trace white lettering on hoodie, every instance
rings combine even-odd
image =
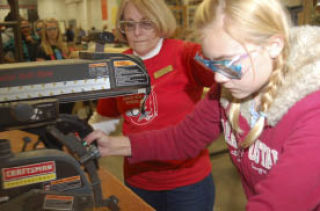
[[[273,165],[277,163],[278,157],[278,151],[274,149],[272,149],[264,143],[258,139],[249,147],[248,154],[248,158],[256,164],[261,166],[268,170],[272,168]],[[235,136],[228,121],[222,120],[222,123],[224,131],[225,139],[226,143],[236,149],[237,150],[231,150],[231,154],[235,156],[239,156],[238,147],[237,141]],[[252,168],[256,170],[259,168],[253,165],[252,164]]]
[[[278,157],[278,153],[276,150],[272,149],[258,139],[259,140],[256,140],[254,144],[252,144],[249,148],[248,157],[249,159],[257,164],[259,164],[265,168],[267,169],[271,169],[272,166],[277,163]]]

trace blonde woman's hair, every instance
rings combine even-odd
[[[174,16],[169,8],[163,0],[122,0],[121,4],[120,4],[117,16],[116,25],[117,26],[116,31],[116,37],[121,41],[127,42],[125,34],[120,31],[120,23],[124,18],[124,10],[128,3],[132,3],[139,11],[143,15],[150,20],[154,22],[155,26],[155,30],[158,32],[161,37],[166,38],[173,36],[173,35],[176,30],[176,20]]]
[[[56,46],[61,50],[64,55],[68,55],[69,53],[66,43],[63,41],[62,34],[60,30],[58,21],[56,19],[52,18],[48,19],[47,18],[44,22],[45,31],[42,35],[41,40],[41,46],[46,54],[49,55],[54,55],[51,45],[48,39],[47,32],[46,33],[48,23],[55,23],[56,27],[57,27],[58,33],[56,42]]]
[[[265,114],[271,106],[279,88],[283,83],[284,77],[287,73],[288,69],[285,63],[289,50],[289,30],[291,23],[289,16],[285,8],[281,5],[280,0],[204,0],[197,9],[195,20],[195,24],[199,32],[215,20],[217,15],[224,15],[224,29],[229,35],[240,43],[249,42],[261,46],[266,45],[269,39],[274,36],[281,36],[284,42],[284,49],[274,60],[273,71],[266,85],[257,95],[260,95],[261,99],[260,113]],[[241,147],[246,148],[252,144],[261,134],[265,125],[265,116],[261,115],[257,122],[249,132],[245,139],[241,144]],[[228,114],[229,121],[234,131],[238,133],[243,132],[239,126],[240,100],[236,99],[233,99]],[[246,49],[245,45],[242,46]]]

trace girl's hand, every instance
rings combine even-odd
[[[129,138],[124,136],[120,136],[114,137],[108,136],[103,132],[100,130],[95,130],[86,137],[83,139],[89,144],[96,140],[98,148],[100,152],[101,156],[117,155],[126,156],[131,156],[131,144]]]

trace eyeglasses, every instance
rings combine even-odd
[[[140,29],[147,30],[145,31],[154,29],[154,22],[149,20],[145,20],[141,21],[120,21],[120,23],[119,28],[122,33],[128,32],[132,31],[136,29],[137,25],[139,25]]]
[[[49,27],[45,29],[48,31],[58,30],[57,29],[57,27]]]
[[[205,59],[200,55],[197,53],[195,57],[194,56],[195,60],[212,70],[213,72],[217,72],[221,74],[230,79],[236,79],[240,80],[242,77],[243,73],[241,64],[237,64],[239,61],[243,59],[248,57],[248,53],[243,54],[236,57],[230,60],[220,60],[216,61]]]
[[[42,30],[44,28],[36,28],[37,33],[38,32]]]

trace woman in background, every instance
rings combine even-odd
[[[58,21],[52,18],[51,19],[45,20],[44,27],[45,25],[45,32],[42,34],[40,47],[37,54],[37,61],[50,60],[58,60],[70,58],[70,52],[67,47],[67,44],[63,41],[61,31],[60,32]]]

